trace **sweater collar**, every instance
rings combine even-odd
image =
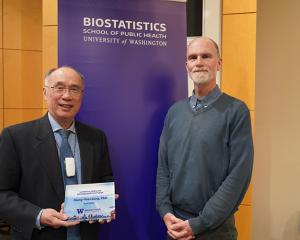
[[[192,109],[196,111],[200,109],[205,108],[209,106],[219,98],[222,94],[222,93],[217,84],[214,89],[201,99],[198,99],[195,94],[195,93],[194,89],[193,92],[192,96],[191,96],[189,101],[192,108]]]

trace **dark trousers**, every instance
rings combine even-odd
[[[207,231],[199,235],[197,235],[195,239],[198,240],[237,240],[237,231],[235,226],[235,222],[234,215],[230,216],[225,222],[218,227],[212,230]],[[172,239],[169,235],[167,239],[172,240]]]

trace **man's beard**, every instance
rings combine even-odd
[[[191,79],[194,83],[195,84],[204,84],[210,81],[210,74],[207,72],[206,71],[194,72],[190,71],[192,72],[188,72],[188,74]]]

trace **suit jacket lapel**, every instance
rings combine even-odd
[[[36,137],[37,141],[34,147],[35,147],[37,152],[37,157],[42,161],[40,161],[48,178],[60,199],[62,202],[64,199],[64,187],[63,180],[59,158],[57,150],[56,143],[52,129],[50,124],[47,113],[43,118],[40,119],[38,132]]]
[[[80,151],[81,164],[82,178],[82,183],[91,183],[92,179],[93,159],[93,148],[92,144],[89,140],[89,138],[82,129],[80,122],[76,122],[76,129],[78,140]]]

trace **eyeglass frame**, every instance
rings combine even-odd
[[[54,92],[55,94],[59,95],[63,95],[68,90],[70,94],[70,95],[74,96],[78,96],[84,92],[84,90],[79,88],[78,89],[62,86],[58,85],[60,86],[50,86],[44,85],[44,87],[51,88]]]

